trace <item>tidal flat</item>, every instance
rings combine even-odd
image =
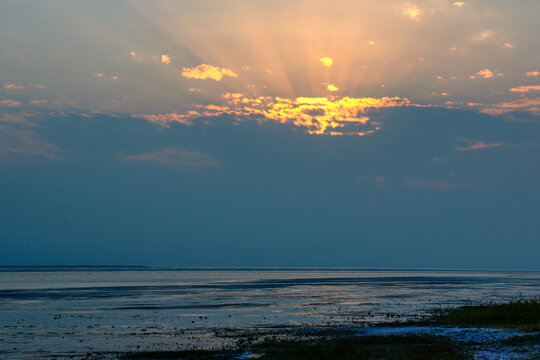
[[[168,351],[144,351],[119,354],[120,359],[184,359],[189,360],[224,359],[307,360],[351,360],[355,359],[386,360],[408,359],[413,360],[518,359],[529,360],[540,359],[540,297],[529,299],[519,299],[505,303],[491,303],[450,308],[437,309],[420,321],[410,322],[397,321],[393,323],[357,329],[335,327],[323,329],[308,328],[263,330],[233,334],[222,334],[235,339],[235,345],[216,349]]]
[[[177,358],[237,358],[270,357],[288,359],[291,349],[300,349],[299,357],[309,359],[308,353],[329,356],[334,353],[359,358],[385,358],[385,351],[398,355],[410,345],[414,355],[434,353],[443,360],[445,356],[470,356],[477,359],[530,359],[536,357],[538,333],[538,295],[540,291],[540,272],[343,269],[157,269],[144,268],[58,268],[0,269],[0,358],[4,360],[67,359]],[[351,353],[347,354],[347,344],[352,344]]]

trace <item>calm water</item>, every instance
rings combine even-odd
[[[357,326],[394,319],[414,317],[435,306],[459,305],[468,302],[509,299],[519,295],[530,296],[540,295],[540,272],[383,270],[343,269],[158,269],[135,268],[0,268],[0,359],[65,358],[98,351],[119,351],[158,348],[172,349],[189,345],[212,345],[216,333],[223,329],[246,329],[254,327],[287,326],[310,324],[343,324]]]

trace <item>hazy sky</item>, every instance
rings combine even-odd
[[[56,1],[4,0],[0,6],[0,265],[84,264],[137,264],[183,266],[342,266],[379,267],[539,268],[540,246],[540,21],[540,2],[535,0],[445,1],[276,0],[188,1]]]

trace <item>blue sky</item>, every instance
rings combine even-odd
[[[346,266],[369,267],[538,268],[540,197],[540,47],[535,36],[540,30],[535,16],[540,5],[533,1],[425,1],[411,2],[339,1],[340,5],[319,1],[268,2],[239,0],[230,2],[190,1],[117,2],[5,1],[0,6],[0,242],[0,265],[103,264],[178,266]]]

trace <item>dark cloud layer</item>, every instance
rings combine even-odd
[[[431,108],[382,109],[368,114],[373,120],[381,123],[382,130],[370,136],[311,136],[286,124],[246,122],[238,124],[226,118],[216,118],[206,125],[201,118],[191,126],[173,123],[166,129],[138,118],[49,114],[26,118],[27,124],[2,121],[4,135],[20,130],[35,143],[46,144],[62,156],[48,157],[33,152],[3,153],[0,159],[0,264],[146,264],[187,266],[198,265],[309,266],[537,268],[540,201],[540,167],[540,124],[537,120],[513,121],[472,112]],[[501,144],[497,146],[479,146],[462,152],[472,144]],[[12,136],[9,143],[25,148]]]

